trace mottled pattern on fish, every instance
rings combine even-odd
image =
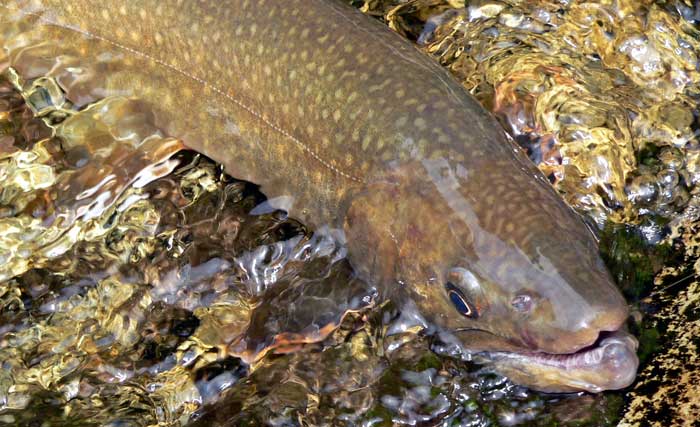
[[[91,76],[89,89],[77,83],[67,83],[69,97],[87,102],[109,94],[130,94],[152,102],[165,129],[226,166],[229,173],[261,184],[269,194],[290,194],[299,199],[294,205],[314,212],[319,204],[323,213],[304,217],[316,223],[329,222],[337,211],[337,201],[349,189],[380,175],[390,162],[443,157],[474,167],[484,160],[495,173],[509,173],[492,161],[511,156],[495,123],[438,65],[377,23],[332,1],[293,1],[236,1],[214,2],[178,2],[177,7],[167,7],[161,2],[90,2],[72,3],[45,1],[33,7],[31,2],[18,2],[27,13],[37,13],[36,22],[65,24],[44,29],[46,35],[64,40],[59,49],[79,49],[88,61],[103,55],[112,55],[102,75]],[[18,3],[10,2],[7,6],[12,10]],[[43,73],[43,68],[27,75]],[[375,39],[368,47],[366,39]],[[303,195],[313,193],[310,200]]]

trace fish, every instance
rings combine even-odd
[[[272,205],[316,229],[332,228],[344,245],[355,276],[373,287],[372,301],[391,300],[402,309],[415,311],[435,329],[455,339],[468,353],[480,355],[496,371],[525,386],[547,392],[593,392],[628,387],[634,380],[638,365],[636,339],[624,329],[630,310],[600,257],[595,237],[579,215],[564,203],[546,179],[497,122],[446,70],[402,37],[339,0],[167,0],[119,1],[1,0],[3,62],[26,80],[46,75],[55,78],[69,100],[79,108],[108,96],[132,97],[147,105],[158,127],[187,146],[219,162],[231,176],[257,184]],[[244,337],[229,344],[229,351],[252,363],[276,345],[320,341],[334,330],[349,307],[327,320],[267,345],[248,345]],[[307,312],[314,312],[313,298],[308,299]]]

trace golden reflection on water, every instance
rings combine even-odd
[[[264,318],[257,317],[260,343],[295,320],[286,309],[304,302],[302,293],[275,291],[329,283],[330,301],[350,300],[354,293],[336,293],[331,284],[348,280],[341,249],[275,210],[250,211],[264,200],[253,186],[227,178],[216,165],[189,152],[155,128],[147,108],[136,100],[109,97],[81,110],[69,103],[54,80],[42,78],[26,82],[8,70],[0,82],[0,362],[0,424],[27,425],[31,422],[71,425],[181,425],[191,418],[201,425],[273,424],[284,425],[423,423],[454,422],[464,425],[571,422],[610,426],[620,415],[621,393],[568,397],[536,395],[460,360],[447,343],[428,343],[408,319],[397,318],[389,303],[371,312],[352,315],[327,341],[247,367],[225,351],[250,324],[255,308],[265,307]],[[353,2],[367,13],[385,19],[393,29],[421,43],[424,49],[451,70],[503,124],[550,178],[565,199],[600,227],[607,222],[641,225],[670,223],[685,240],[700,214],[696,188],[700,176],[698,102],[700,96],[698,58],[700,31],[680,15],[691,15],[690,5],[679,2],[615,1],[565,3],[554,1],[473,1],[421,0],[409,1],[370,0]],[[647,241],[655,244],[666,235],[661,226],[644,228]]]

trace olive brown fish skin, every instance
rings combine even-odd
[[[578,216],[569,209],[528,159],[506,137],[497,123],[444,69],[394,33],[337,0],[87,1],[0,1],[5,10],[45,27],[41,37],[54,37],[87,59],[109,54],[109,66],[87,84],[77,79],[59,79],[69,98],[79,105],[107,95],[132,95],[150,104],[162,129],[224,165],[230,175],[259,184],[262,191],[296,217],[313,226],[328,225],[344,229],[351,263],[363,278],[378,286],[381,296],[412,301],[429,321],[457,335],[468,350],[518,354],[523,357],[508,360],[509,374],[527,365],[527,375],[512,375],[519,382],[546,391],[598,390],[624,387],[632,381],[636,369],[635,340],[623,338],[608,365],[626,370],[619,376],[626,381],[609,382],[610,370],[586,369],[585,385],[548,365],[546,379],[535,380],[539,359],[528,354],[569,354],[594,345],[602,331],[617,331],[627,318],[627,306],[600,259],[594,238]],[[26,65],[20,48],[8,61],[25,79],[49,72]],[[466,303],[456,308],[455,298],[463,298]]]

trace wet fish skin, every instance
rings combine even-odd
[[[445,70],[406,41],[337,0],[111,1],[81,1],[37,0],[0,3],[44,28],[42,36],[63,40],[55,55],[70,47],[84,60],[108,56],[104,70],[87,81],[63,79],[68,97],[81,105],[112,94],[136,96],[149,104],[161,129],[224,165],[231,175],[257,183],[271,199],[281,201],[291,214],[316,227],[326,224],[345,229],[350,259],[359,274],[379,286],[384,296],[413,301],[426,318],[446,329],[458,332],[468,349],[490,351],[572,353],[595,342],[601,331],[618,329],[627,315],[627,307],[597,254],[596,243],[580,219],[561,200],[523,153],[506,138],[497,123]],[[479,317],[464,317],[456,310],[445,285],[448,281],[461,291]],[[52,72],[50,68],[30,67],[18,54],[9,60],[26,79]],[[525,313],[514,308],[513,300],[524,296],[532,303]],[[550,391],[576,389],[553,378],[547,387]]]

